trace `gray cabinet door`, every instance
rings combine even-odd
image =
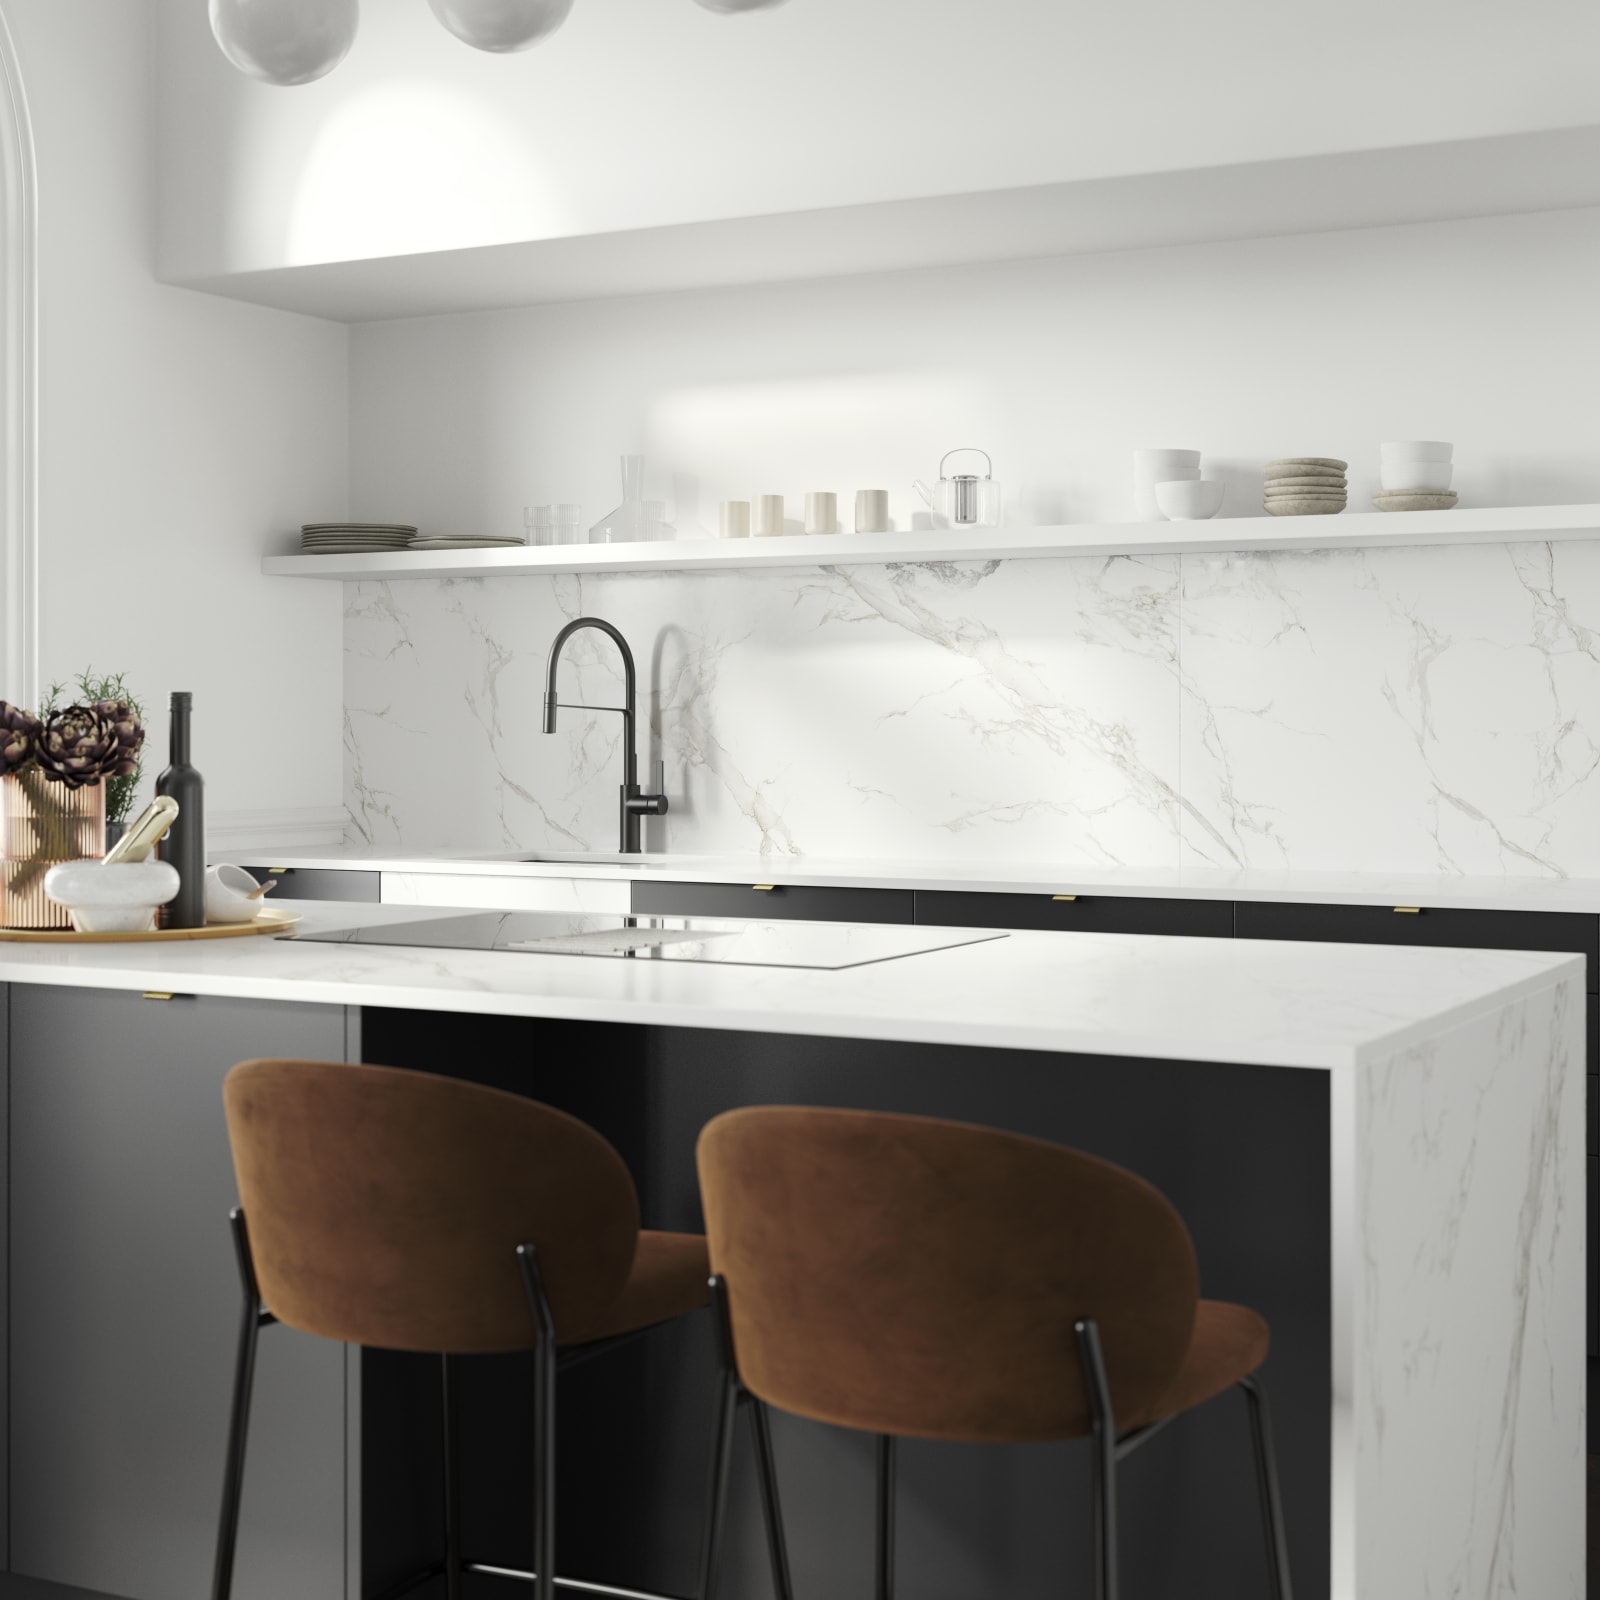
[[[10,994],[10,1527],[12,1572],[135,1600],[204,1600],[209,1591],[239,1309],[239,1291],[226,1216],[237,1197],[219,1090],[232,1064],[258,1055],[345,1059],[345,1009],[191,997],[160,1001],[129,993],[17,985]],[[261,1335],[235,1592],[238,1600],[344,1600],[346,1373],[344,1347],[274,1326]]]

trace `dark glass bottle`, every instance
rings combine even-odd
[[[181,930],[205,926],[205,885],[204,790],[202,777],[191,763],[190,723],[192,703],[191,692],[174,691],[171,696],[171,711],[169,765],[156,781],[156,794],[171,797],[179,806],[178,818],[158,847],[159,858],[172,864],[180,875],[178,895],[161,910],[161,927]]]

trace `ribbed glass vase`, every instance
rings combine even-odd
[[[102,857],[105,850],[105,790],[102,783],[74,790],[46,780],[37,768],[0,778],[0,928],[51,930],[71,928],[70,914],[44,896],[43,880],[50,867],[58,862]]]

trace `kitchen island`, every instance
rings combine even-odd
[[[1574,1600],[1583,1590],[1584,961],[1560,954],[1016,931],[996,939],[833,972],[247,939],[209,945],[0,948],[10,1047],[10,1571],[135,1600],[203,1595],[222,1450],[235,1289],[222,1214],[232,1195],[217,1086],[232,1060],[267,1053],[362,1059],[470,1076],[554,1101],[599,1126],[631,1161],[648,1226],[696,1226],[692,1142],[704,1119],[731,1104],[778,1101],[851,1104],[965,1117],[1061,1140],[1125,1163],[1166,1189],[1195,1231],[1204,1293],[1256,1305],[1275,1327],[1265,1379],[1274,1402],[1299,1595],[1530,1594]],[[265,1343],[238,1593],[361,1598],[429,1552],[429,1404],[405,1358],[347,1352],[277,1329]],[[563,1478],[563,1568],[578,1577],[688,1594],[709,1415],[709,1360],[701,1328],[661,1338],[619,1375],[572,1378],[573,1465]],[[906,1592],[933,1599],[1062,1593],[1088,1564],[1082,1449],[1070,1445],[1010,1451],[926,1447],[906,1454],[901,1515]],[[1222,1399],[1172,1430],[1127,1477],[1123,1513],[1130,1593],[1252,1592],[1264,1584],[1243,1415]],[[860,1440],[792,1421],[777,1438],[800,1592],[850,1592],[870,1569],[870,1467]],[[518,1565],[518,1497],[468,1460],[469,1534]],[[442,910],[303,903],[305,933],[450,914]],[[476,1378],[486,1460],[521,1378],[505,1360]],[[726,1594],[766,1593],[751,1503],[743,1503]],[[625,1460],[595,1445],[622,1429]]]

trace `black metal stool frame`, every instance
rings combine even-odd
[[[456,1399],[451,1356],[441,1355],[445,1536],[445,1557],[385,1590],[376,1600],[396,1600],[443,1575],[449,1600],[460,1600],[462,1574],[469,1572],[520,1580],[532,1584],[535,1600],[555,1600],[557,1589],[613,1600],[678,1600],[670,1596],[555,1575],[556,1377],[558,1371],[632,1342],[664,1323],[559,1351],[534,1245],[526,1243],[517,1247],[518,1262],[538,1337],[533,1352],[535,1365],[534,1436],[536,1467],[533,1568],[528,1571],[464,1559],[461,1548]],[[720,1552],[737,1412],[748,1404],[754,1431],[762,1505],[777,1600],[793,1600],[766,1408],[740,1384],[733,1366],[725,1304],[718,1279],[712,1278],[712,1305],[717,1318],[721,1370],[697,1600],[713,1600],[716,1558]],[[229,1217],[243,1295],[211,1600],[231,1600],[256,1353],[260,1331],[278,1320],[262,1303],[243,1210],[235,1207]]]
[[[1096,1600],[1119,1600],[1116,1475],[1118,1464],[1182,1413],[1118,1435],[1097,1323],[1089,1318],[1075,1324],[1092,1416]],[[1269,1412],[1264,1390],[1252,1375],[1237,1383],[1248,1403],[1258,1488],[1273,1600],[1292,1600],[1292,1586]],[[880,1435],[876,1437],[875,1558],[874,1600],[894,1600],[896,1436]],[[778,1514],[775,1464],[770,1459],[770,1431],[765,1408],[757,1402],[758,1449],[762,1452],[762,1485],[774,1563],[775,1588],[781,1600],[793,1600],[787,1581],[782,1529]],[[726,1290],[720,1278],[712,1277],[713,1306],[718,1315],[729,1382],[738,1385],[726,1309]],[[715,1503],[707,1525],[708,1548],[702,1570],[715,1574],[722,1523]],[[706,1586],[703,1600],[713,1600],[714,1586]]]

